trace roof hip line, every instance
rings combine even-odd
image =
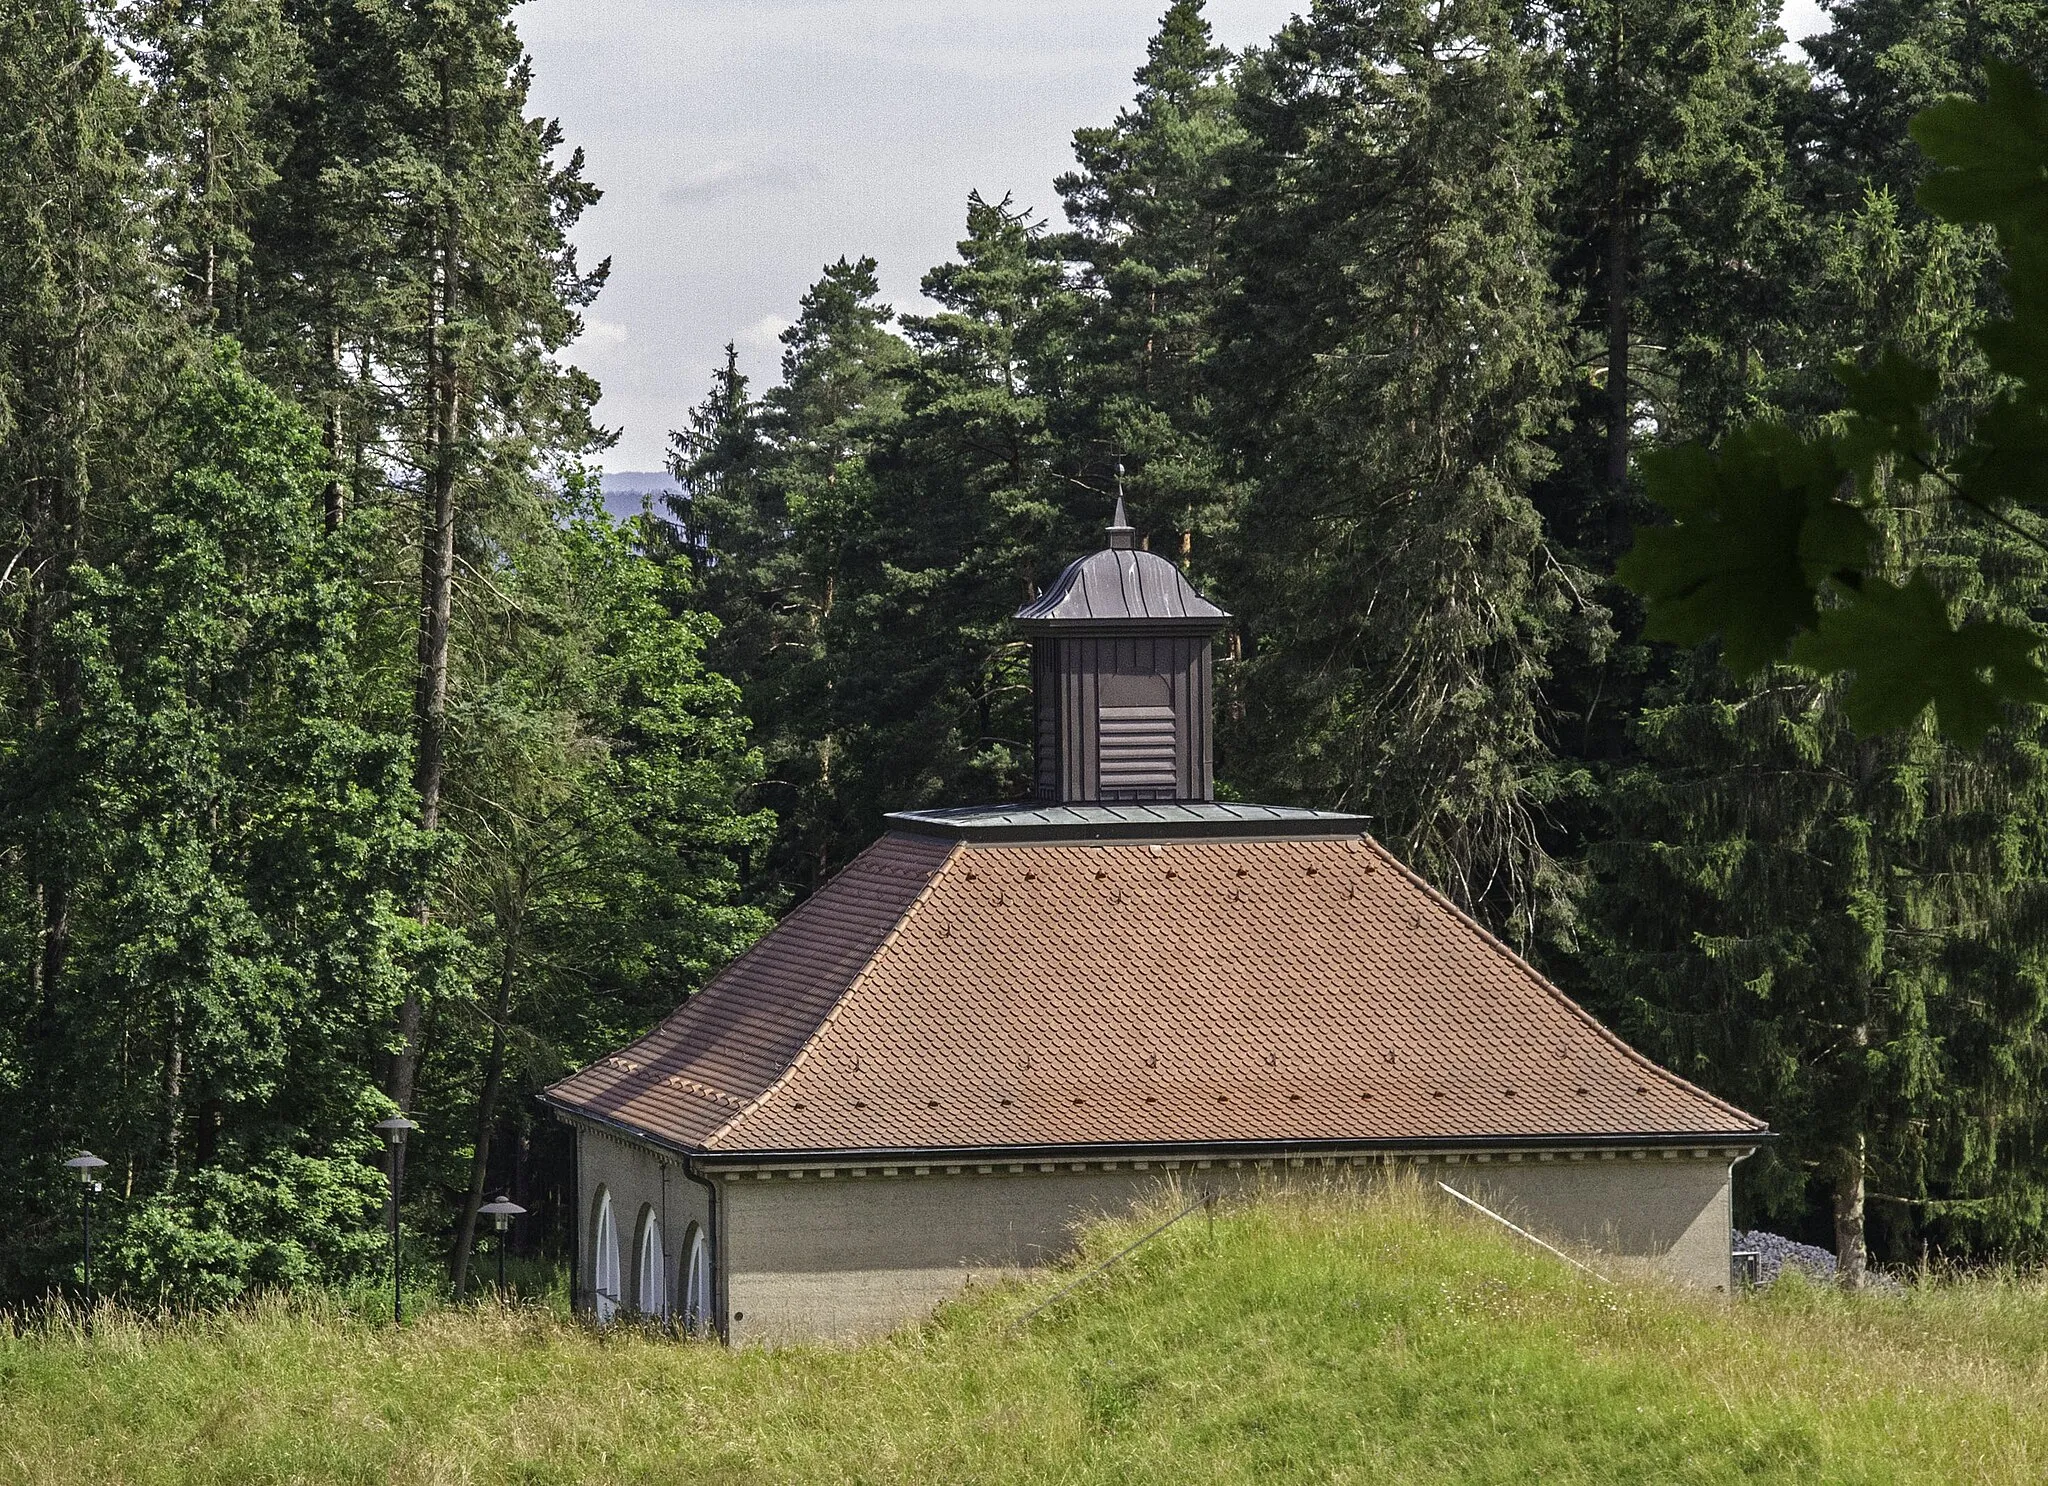
[[[932,869],[925,883],[870,953],[844,991],[812,1030],[784,1069],[770,1084],[723,1123],[703,1138],[705,1151],[779,1091],[803,1066],[812,1050],[836,1022],[840,1014],[852,1001],[870,972],[928,899],[936,886],[965,849],[964,843],[955,843],[936,867]]]

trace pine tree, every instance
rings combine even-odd
[[[1144,530],[1172,523],[1184,562],[1191,558],[1196,529],[1217,533],[1228,516],[1223,461],[1214,443],[1207,371],[1214,352],[1213,320],[1227,277],[1219,183],[1222,159],[1242,137],[1233,108],[1232,57],[1215,43],[1200,0],[1176,0],[1148,46],[1147,63],[1136,72],[1137,96],[1110,126],[1077,130],[1074,143],[1078,169],[1056,182],[1074,230],[1057,242],[1074,266],[1085,307],[1074,330],[1070,386],[1052,415],[1071,464],[1101,479],[1117,463],[1127,466],[1132,519]]]
[[[582,274],[565,234],[597,193],[583,179],[580,153],[558,163],[559,128],[524,113],[530,73],[504,4],[491,0],[435,7],[363,7],[310,0],[288,12],[307,48],[312,85],[259,255],[265,263],[269,346],[304,395],[329,403],[335,460],[413,506],[413,532],[393,531],[400,552],[418,543],[413,779],[423,830],[439,831],[448,757],[449,680],[458,627],[458,568],[477,568],[502,522],[515,529],[543,519],[546,483],[539,461],[578,453],[602,441],[588,419],[595,385],[555,357],[580,328],[576,310],[596,293],[606,270]],[[412,1104],[426,999],[417,989],[405,999],[388,1087],[401,1109]],[[432,942],[435,892],[423,883],[417,911]],[[364,370],[355,389],[339,388],[337,364],[352,359]],[[338,519],[342,497],[329,490],[330,519]]]
[[[931,269],[921,285],[940,310],[902,321],[917,360],[909,367],[898,434],[878,456],[875,538],[859,556],[872,600],[849,619],[861,629],[849,648],[861,658],[844,684],[869,701],[857,730],[862,776],[860,818],[873,822],[881,809],[946,800],[1015,798],[1030,768],[1027,660],[1009,619],[1079,552],[1096,544],[1115,478],[1097,462],[1072,463],[1053,426],[1053,411],[1067,396],[1076,305],[1052,241],[1031,215],[973,194],[958,259]]]
[[[912,359],[904,342],[889,329],[893,312],[879,301],[874,259],[831,263],[802,299],[797,323],[783,333],[782,381],[757,406],[750,404],[733,356],[688,429],[676,435],[676,464],[685,494],[674,504],[718,553],[704,589],[724,625],[712,655],[719,669],[746,679],[746,708],[768,760],[762,798],[778,812],[778,833],[763,878],[807,890],[858,847],[864,825],[848,819],[840,762],[848,725],[860,716],[863,699],[842,694],[850,628],[840,608],[848,561],[874,542],[875,478],[871,460],[900,417],[902,377]]]
[[[1226,594],[1249,644],[1237,698],[1243,715],[1224,730],[1228,782],[1259,796],[1371,812],[1389,842],[1456,899],[1523,941],[1569,912],[1568,882],[1541,842],[1541,815],[1562,785],[1543,739],[1539,688],[1568,617],[1574,578],[1548,549],[1528,492],[1549,464],[1539,441],[1558,405],[1566,329],[1548,278],[1544,216],[1555,165],[1531,100],[1540,71],[1500,5],[1362,1],[1320,4],[1247,60],[1239,100],[1248,142],[1230,158],[1232,295],[1220,315],[1219,396],[1245,484]]]

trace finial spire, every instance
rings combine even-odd
[[[1112,522],[1108,529],[1108,544],[1110,548],[1128,550],[1133,546],[1134,530],[1128,523],[1122,491],[1123,464],[1119,462],[1116,467],[1117,483],[1116,503]]]

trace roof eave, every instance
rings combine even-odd
[[[608,1129],[646,1144],[701,1160],[708,1167],[745,1166],[772,1163],[908,1164],[1124,1159],[1258,1159],[1352,1151],[1538,1152],[1577,1149],[1653,1149],[1762,1144],[1779,1138],[1771,1129],[1582,1133],[1152,1142],[1099,1142],[956,1145],[820,1147],[726,1149],[688,1143],[542,1095],[540,1101],[564,1116]]]
[[[1226,627],[1231,617],[1227,613],[1212,616],[1112,617],[1091,616],[1070,618],[1054,616],[1014,617],[1016,628],[1027,635],[1054,635],[1067,636],[1112,635],[1137,631],[1150,635],[1211,635]]]
[[[1776,1131],[1756,1130],[1587,1134],[1342,1138],[1249,1141],[1064,1143],[1058,1144],[758,1149],[691,1148],[709,1166],[750,1165],[771,1162],[889,1164],[1126,1159],[1216,1159],[1277,1157],[1353,1151],[1413,1152],[1418,1151],[1554,1151],[1572,1149],[1671,1149],[1757,1144],[1777,1139]]]

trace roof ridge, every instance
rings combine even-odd
[[[1675,1084],[1757,1128],[1768,1129],[1768,1122],[1757,1119],[1736,1105],[1657,1063],[1610,1029],[1434,885],[1400,859],[1378,839],[1368,834],[1363,839],[1396,869],[1476,933],[1488,947],[1573,1016],[1630,1059],[1669,1084]]]
[[[831,1008],[815,1025],[783,1070],[770,1084],[723,1123],[704,1136],[698,1147],[708,1152],[717,1141],[753,1111],[763,1106],[788,1083],[860,988],[873,967],[891,947],[956,860],[967,849],[965,843],[955,842],[923,885],[832,1004]]]

